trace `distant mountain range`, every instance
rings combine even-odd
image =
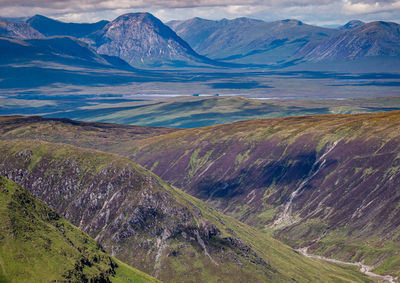
[[[319,27],[308,25],[296,20],[287,20],[272,22],[267,22],[245,18],[240,18],[232,20],[211,21],[198,18],[185,21],[175,21],[167,23],[199,53],[214,59],[238,62],[242,63],[271,64],[287,60],[291,58],[295,55],[296,51],[311,41],[316,42],[323,40],[339,33],[339,30]]]
[[[398,23],[384,22],[365,23],[355,20],[335,29],[309,25],[297,20],[286,20],[270,22],[246,18],[215,21],[196,18],[184,21],[171,21],[166,25],[149,13],[133,13],[123,15],[110,22],[102,21],[90,24],[65,23],[38,15],[28,19],[23,24],[0,20],[0,36],[16,39],[42,39],[45,45],[50,42],[42,38],[57,36],[70,36],[86,43],[99,54],[118,57],[133,66],[147,67],[257,67],[280,68],[305,63],[338,60],[357,65],[353,60],[363,60],[363,58],[400,58],[400,29]]]

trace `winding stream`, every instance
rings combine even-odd
[[[310,181],[324,168],[326,161],[325,157],[335,148],[339,141],[335,141],[327,150],[321,157],[316,160],[312,167],[312,171],[314,171],[311,175],[302,182],[296,190],[291,193],[289,201],[285,204],[284,209],[282,213],[274,223],[273,225],[276,226],[286,222],[290,222],[291,206],[294,199],[305,186]]]
[[[357,266],[359,267],[361,272],[376,280],[381,283],[398,283],[397,279],[392,276],[388,275],[383,276],[372,272],[373,267],[365,265],[359,262],[347,262],[339,260],[328,258],[322,256],[310,254],[308,252],[308,247],[304,247],[304,248],[297,249],[298,252],[307,257],[326,261],[334,263],[349,265]]]

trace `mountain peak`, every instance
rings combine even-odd
[[[365,23],[359,20],[352,20],[348,22],[344,25],[338,28],[341,30],[350,30],[356,28],[365,24]]]
[[[294,25],[298,25],[299,26],[303,25],[303,22],[295,19],[284,19],[286,20],[282,20],[281,22],[290,24]]]
[[[100,31],[91,36],[94,42],[94,46],[99,53],[109,55],[121,57],[132,65],[145,65],[158,66],[166,64],[186,64],[186,62],[193,62],[208,63],[210,60],[199,55],[182,39],[171,29],[150,13],[129,13],[120,16],[108,24]]]

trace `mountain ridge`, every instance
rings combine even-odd
[[[31,17],[25,21],[28,25],[37,30],[47,37],[52,36],[71,36],[75,37],[80,38],[84,37],[104,27],[108,22],[104,20],[94,23],[67,23],[59,21],[40,15],[36,15]]]

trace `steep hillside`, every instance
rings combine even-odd
[[[119,147],[114,136],[103,139],[95,138],[96,143],[85,145],[129,156],[174,185],[220,209],[262,230],[267,227],[277,230],[276,235],[296,247],[311,246],[311,251],[337,258],[355,261],[361,260],[378,267],[376,272],[399,274],[400,264],[398,253],[399,247],[399,197],[397,189],[399,182],[400,111],[373,114],[299,117],[247,121],[210,127],[176,131],[167,134],[123,143]],[[28,118],[15,122],[3,123],[3,138],[22,137],[58,140],[78,145],[80,141],[99,134],[74,126],[75,138],[54,137],[45,120],[30,125]],[[58,129],[69,129],[58,123]]]
[[[16,23],[10,22],[3,20],[0,19],[0,37],[14,38],[19,39],[41,38],[45,37],[41,33],[28,25],[24,23]]]
[[[311,43],[307,45],[298,52],[298,56],[304,56],[305,60],[313,61],[330,60],[353,60],[368,57],[400,57],[400,25],[392,22],[381,22],[371,22],[346,31],[323,41],[318,44]]]
[[[243,63],[264,64],[269,64],[276,63],[287,60],[308,42],[325,39],[339,32],[338,30],[324,28],[308,25],[296,20],[287,20],[272,22],[267,22],[246,18],[240,18],[232,20],[225,19],[218,21],[213,21],[197,18],[184,21],[175,21],[168,23],[175,32],[185,40],[199,53],[214,59]]]
[[[1,263],[0,282],[47,282],[54,281],[95,282],[121,282],[125,280],[133,280],[137,282],[156,282],[156,280],[141,272],[129,267],[110,256],[106,254],[98,244],[86,234],[82,232],[58,215],[55,211],[39,200],[30,195],[27,191],[11,181],[0,176],[0,259]]]
[[[108,22],[103,20],[95,23],[66,23],[59,21],[40,15],[36,15],[25,21],[32,27],[37,30],[41,33],[46,36],[70,36],[79,38],[84,37],[94,32],[102,29]]]
[[[123,15],[108,24],[102,29],[89,36],[89,41],[98,53],[119,57],[136,66],[160,66],[164,64],[178,66],[184,66],[188,64],[209,64],[213,61],[198,54],[183,40],[173,31],[154,16],[148,13],[133,13]]]
[[[118,156],[64,145],[30,141],[9,140],[0,142],[0,172],[26,187],[35,195],[53,207],[66,218],[97,239],[110,253],[134,266],[168,282],[206,282],[223,280],[225,282],[249,281],[254,282],[276,281],[323,282],[362,282],[368,279],[350,267],[341,267],[305,258],[277,241],[208,207],[203,203],[174,188],[167,185],[156,176],[129,160]]]

